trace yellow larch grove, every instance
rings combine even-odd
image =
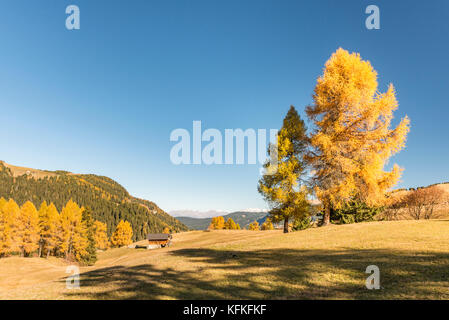
[[[385,94],[378,91],[377,74],[369,62],[362,60],[359,54],[349,52],[339,48],[326,63],[323,74],[317,81],[313,96],[314,104],[306,109],[309,118],[313,121],[315,129],[311,137],[312,152],[308,158],[315,171],[315,190],[325,209],[324,224],[328,224],[331,208],[337,209],[348,200],[356,198],[370,205],[380,205],[384,200],[386,191],[397,183],[403,170],[395,164],[391,171],[384,171],[384,167],[390,157],[404,148],[410,122],[406,115],[395,129],[390,129],[394,111],[398,108],[394,86],[390,84]]]
[[[220,216],[216,217],[214,217],[211,219],[211,223],[209,227],[209,229],[218,230],[224,229],[225,227],[225,222],[224,217]]]

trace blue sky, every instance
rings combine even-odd
[[[0,159],[12,164],[52,170],[63,169],[78,173],[94,173],[108,176],[118,181],[134,195],[154,201],[165,210],[183,209],[202,210],[237,210],[245,208],[263,208],[265,204],[257,191],[259,165],[208,166],[174,165],[170,162],[170,132],[178,127],[192,131],[192,121],[201,120],[204,128],[256,128],[279,128],[290,105],[295,105],[304,118],[304,107],[311,103],[311,94],[325,62],[338,47],[359,52],[363,58],[370,61],[379,74],[379,90],[384,92],[391,81],[396,87],[399,109],[396,113],[396,122],[406,114],[411,118],[412,126],[406,149],[392,160],[406,169],[399,187],[419,186],[449,180],[448,116],[449,62],[449,1],[267,1],[261,0],[153,1],[145,0],[119,1],[51,0],[43,1],[7,0],[0,2]],[[65,28],[65,7],[71,4],[79,5],[81,13],[81,30],[70,31]],[[381,30],[365,29],[365,9],[371,3],[380,7]]]

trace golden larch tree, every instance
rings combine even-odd
[[[237,230],[237,225],[233,219],[231,218],[227,218],[229,219],[225,222],[224,229],[231,230]]]
[[[260,224],[256,221],[255,221],[250,224],[249,225],[248,229],[252,231],[256,231],[260,230],[259,225]]]
[[[163,233],[168,234],[170,234],[170,228],[169,227],[165,227],[163,230]]]
[[[15,252],[19,251],[17,234],[17,229],[18,219],[20,212],[20,208],[14,200],[10,199],[8,202],[4,202],[0,211],[0,257],[9,255]]]
[[[125,246],[130,244],[132,243],[132,239],[133,231],[131,225],[128,221],[125,221],[121,220],[117,226],[115,231],[114,232],[111,237],[111,242],[112,246],[117,247]]]
[[[107,226],[106,224],[99,221],[95,221],[94,224],[94,231],[95,229],[94,237],[96,245],[96,248],[102,250],[106,250],[108,247]]]
[[[39,248],[40,231],[39,228],[39,217],[38,212],[33,203],[28,201],[21,207],[18,220],[17,229],[17,237],[18,245],[24,256],[28,256]]]
[[[41,244],[40,253],[41,254],[45,252],[48,257],[60,244],[61,239],[62,235],[62,227],[60,217],[57,209],[53,203],[49,205],[45,202],[43,202],[39,210],[40,243]]]
[[[313,96],[314,104],[305,110],[316,127],[310,139],[313,150],[308,158],[314,169],[315,177],[315,193],[324,206],[324,225],[330,223],[330,210],[340,208],[343,204],[352,199],[362,201],[371,206],[382,204],[386,191],[397,183],[403,169],[396,165],[389,171],[384,171],[384,167],[389,158],[404,148],[410,122],[407,116],[395,128],[391,129],[392,114],[398,107],[394,87],[390,84],[386,92],[381,94],[378,90],[377,73],[368,61],[363,61],[359,54],[346,51],[339,48],[326,63],[323,74],[317,81]]]
[[[60,251],[64,253],[67,259],[68,258],[73,255],[76,260],[80,261],[81,257],[87,254],[88,239],[87,238],[87,229],[82,219],[82,214],[84,209],[79,207],[76,203],[70,200],[62,210],[60,215],[62,230],[62,240],[59,247]]]
[[[267,218],[263,224],[261,226],[261,230],[274,230],[274,227],[272,222],[270,218]]]
[[[223,217],[221,216],[217,217],[213,217],[211,220],[211,223],[209,227],[209,229],[218,230],[224,229],[225,225],[225,221]]]

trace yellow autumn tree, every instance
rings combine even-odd
[[[273,224],[269,218],[267,218],[263,224],[261,226],[261,230],[274,230],[274,228]]]
[[[46,253],[47,257],[53,252],[53,254],[60,243],[62,236],[62,227],[59,214],[57,209],[53,203],[49,205],[44,201],[41,205],[39,212],[40,242],[40,256],[44,253]]]
[[[125,221],[121,220],[117,226],[116,229],[112,235],[111,240],[111,245],[115,247],[119,247],[128,245],[132,243],[132,239],[133,231],[131,225],[128,221]]]
[[[7,256],[15,252],[19,251],[17,233],[17,227],[18,219],[20,212],[20,208],[14,200],[10,199],[8,202],[3,201],[2,207],[0,211],[0,257]]]
[[[237,230],[237,225],[232,218],[227,218],[229,219],[225,222],[224,229],[231,230]]]
[[[107,226],[106,224],[99,221],[95,221],[94,224],[94,232],[95,230],[94,237],[96,245],[96,248],[102,250],[106,250],[108,247]]]
[[[256,221],[255,221],[250,224],[249,225],[248,229],[252,231],[256,231],[260,230],[259,225],[260,224]]]
[[[163,233],[170,234],[170,228],[169,227],[165,227],[163,230]]]
[[[209,227],[209,229],[219,230],[224,229],[225,225],[225,221],[223,217],[221,216],[217,217],[213,217],[211,220],[211,223]]]
[[[60,251],[63,252],[66,258],[73,256],[79,262],[83,256],[88,254],[87,250],[88,244],[87,233],[87,229],[83,220],[82,219],[82,214],[84,209],[79,207],[76,203],[70,200],[62,210],[60,215],[62,231],[62,240],[59,247]]]
[[[314,104],[305,110],[316,127],[310,139],[313,150],[307,159],[314,168],[315,178],[315,192],[324,207],[324,225],[330,224],[330,210],[341,208],[343,204],[351,200],[362,201],[371,206],[379,205],[383,202],[386,191],[397,183],[401,175],[402,169],[396,165],[389,171],[384,171],[384,167],[389,158],[401,150],[405,145],[406,137],[409,130],[409,120],[406,116],[395,129],[390,129],[394,111],[398,108],[394,86],[390,84],[385,94],[378,91],[377,73],[368,61],[363,61],[359,54],[346,51],[339,48],[326,63],[323,74],[317,81],[313,96]]]
[[[28,256],[39,248],[40,231],[39,228],[39,217],[38,212],[33,203],[28,201],[21,207],[17,225],[17,240],[19,248],[24,256]]]

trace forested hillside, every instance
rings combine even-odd
[[[0,196],[6,199],[13,198],[20,206],[29,200],[38,208],[43,201],[53,202],[59,211],[71,199],[80,205],[91,209],[94,219],[106,223],[109,237],[120,220],[125,220],[131,223],[133,231],[133,241],[143,240],[148,232],[161,232],[166,226],[176,232],[188,230],[188,228],[180,222],[166,213],[153,202],[132,197],[122,186],[110,178],[89,174],[74,174],[63,171],[57,171],[23,170],[0,161]]]

